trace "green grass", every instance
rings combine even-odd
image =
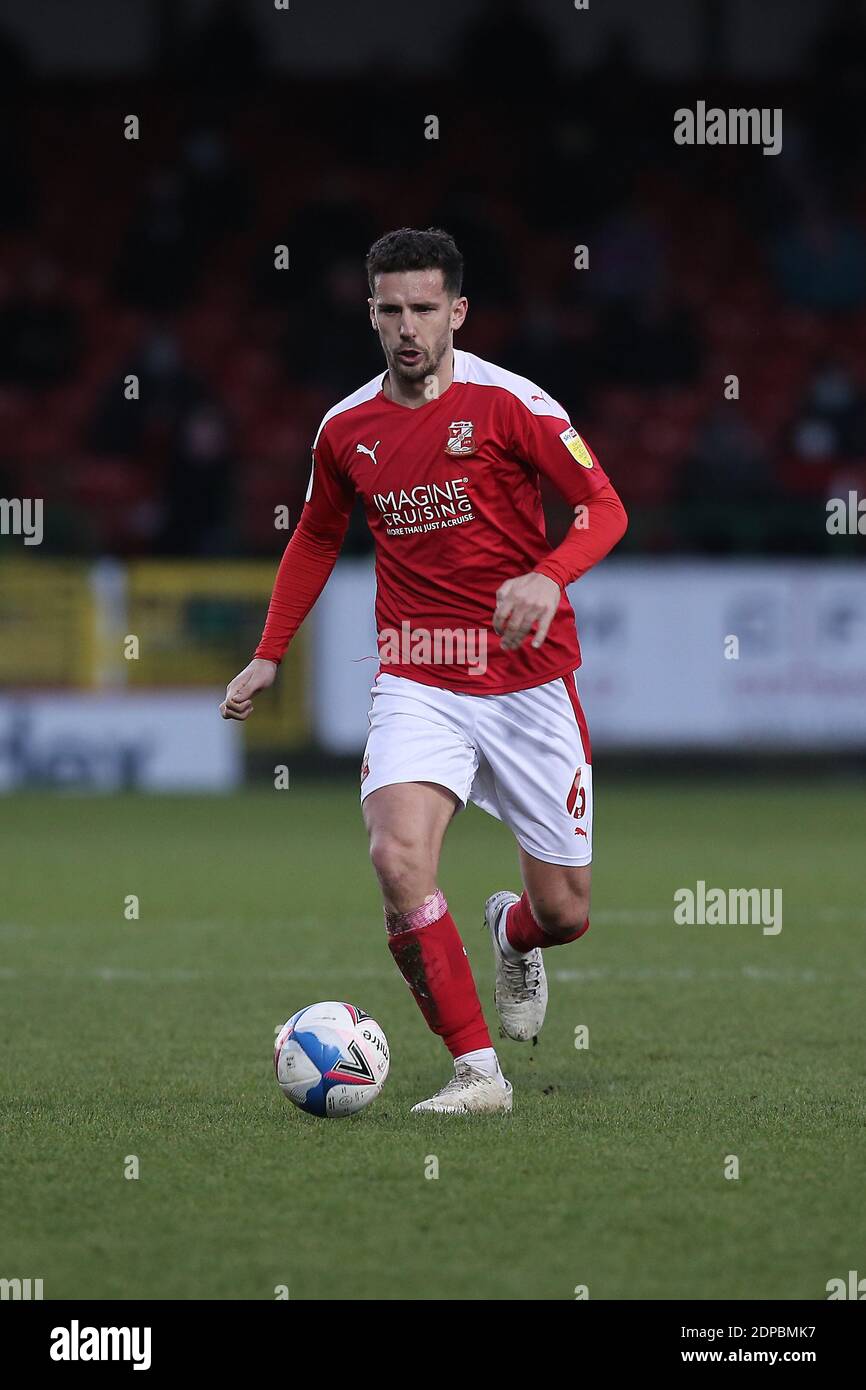
[[[285,1283],[292,1298],[572,1299],[579,1283],[595,1298],[824,1298],[827,1279],[866,1268],[864,1204],[864,795],[858,787],[599,781],[593,927],[579,943],[546,954],[552,984],[548,1021],[536,1050],[504,1042],[499,1055],[516,1091],[513,1116],[469,1120],[408,1116],[409,1105],[445,1082],[449,1058],[425,1026],[389,958],[354,785],[249,793],[225,800],[23,796],[0,801],[2,1089],[0,1277],[43,1277],[46,1298],[270,1298]],[[312,1121],[282,1098],[271,1071],[274,1028],[300,1006],[327,997],[354,1000],[380,1020],[391,1042],[392,1072],[381,1099],[353,1121]],[[492,961],[479,922],[486,893],[517,884],[513,842],[504,827],[471,807],[452,825],[440,880],[464,934],[491,1024]],[[672,893],[701,879],[714,886],[783,888],[784,930],[773,938],[756,926],[675,926]],[[124,919],[124,898],[139,895],[140,920]],[[125,1156],[139,1157],[140,1179],[123,1178]],[[577,1024],[590,1027],[589,1050],[574,1049]],[[740,1180],[724,1179],[725,1157],[739,1157]],[[427,1156],[439,1158],[439,1180],[424,1178]]]

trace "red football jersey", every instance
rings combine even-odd
[[[466,352],[455,349],[453,382],[442,394],[417,408],[402,406],[383,395],[381,374],[326,413],[313,446],[313,465],[302,524],[331,532],[345,526],[356,492],[362,498],[374,540],[377,585],[376,621],[382,670],[463,693],[500,694],[539,685],[577,668],[581,659],[572,607],[564,593],[543,645],[533,650],[530,635],[517,650],[504,651],[492,625],[497,589],[506,580],[528,572],[552,552],[546,537],[539,474],[546,475],[572,507],[585,502],[608,481],[592,451],[572,426],[565,410],[530,381]]]

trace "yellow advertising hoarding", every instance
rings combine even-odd
[[[276,562],[239,560],[99,562],[69,561],[43,557],[0,561],[0,686],[71,688],[223,687],[250,657],[260,635],[275,574]],[[250,748],[293,747],[309,739],[307,632],[302,628],[284,661],[276,687],[258,700],[254,718],[244,725]]]
[[[214,560],[210,561],[136,561],[127,566],[127,631],[139,637],[141,657],[137,662],[129,662],[129,685],[223,685],[247,662],[259,640],[276,570],[273,561]],[[307,700],[307,633],[302,628],[282,664],[277,685],[257,702],[254,716],[245,725],[250,747],[293,746],[304,742],[310,733]]]
[[[89,566],[84,562],[31,557],[26,559],[4,559],[0,564],[0,686],[87,687],[92,685],[96,656],[96,614],[90,582]]]

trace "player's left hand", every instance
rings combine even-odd
[[[532,643],[533,648],[539,648],[545,639],[561,598],[560,585],[548,576],[533,572],[505,581],[497,591],[497,603],[493,618],[493,628],[500,635],[502,650],[512,650],[519,647],[531,630],[536,628]]]

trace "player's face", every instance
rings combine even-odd
[[[443,287],[443,278],[441,269],[383,273],[376,277],[374,296],[369,300],[371,321],[378,332],[389,370],[404,383],[419,382],[435,375],[444,356],[451,346],[453,332],[462,324],[468,306],[465,297],[452,299]]]

